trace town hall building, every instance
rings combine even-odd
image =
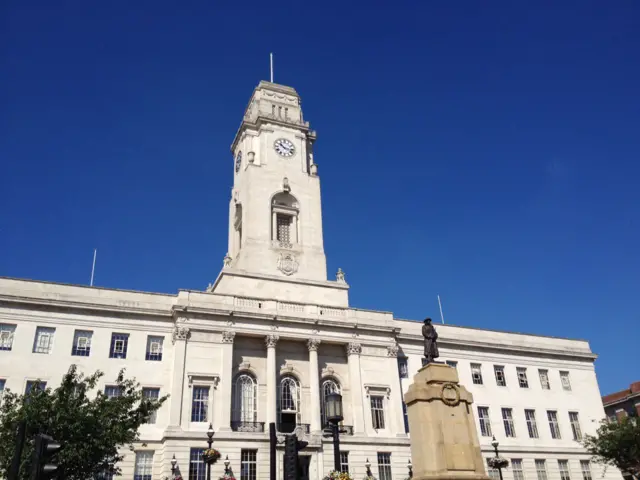
[[[26,391],[39,381],[54,389],[72,363],[88,374],[100,369],[106,373],[99,388],[108,395],[118,395],[113,383],[122,368],[141,383],[147,397],[171,396],[141,431],[141,442],[127,452],[121,465],[123,478],[144,480],[171,478],[171,462],[175,455],[177,471],[184,479],[204,480],[205,468],[201,457],[210,424],[214,431],[214,447],[220,450],[238,480],[268,479],[269,471],[269,423],[274,421],[280,434],[294,433],[309,443],[300,457],[305,480],[321,480],[334,466],[332,440],[324,434],[323,402],[326,395],[336,391],[342,394],[345,416],[341,430],[340,465],[357,479],[364,478],[367,464],[378,480],[403,480],[409,475],[410,434],[402,395],[422,364],[421,322],[395,318],[391,312],[357,309],[349,305],[349,286],[342,270],[328,278],[324,248],[319,169],[313,149],[317,136],[303,116],[300,97],[294,88],[263,81],[255,88],[232,144],[234,185],[229,203],[228,246],[218,278],[203,291],[180,290],[173,295],[5,278],[0,278],[0,390]],[[440,359],[457,368],[460,380],[474,396],[473,412],[484,458],[493,457],[492,438],[499,440],[501,454],[511,462],[504,472],[505,480],[619,480],[619,471],[592,463],[579,442],[585,434],[593,434],[605,416],[594,367],[595,355],[586,341],[438,325]],[[224,467],[222,459],[212,469],[212,478],[221,477]],[[282,471],[282,452],[277,455],[280,475]]]

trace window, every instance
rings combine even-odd
[[[191,422],[207,422],[208,415],[209,393],[210,388],[207,386],[198,386],[194,385],[192,388],[192,401]]]
[[[256,422],[257,418],[257,387],[255,379],[252,375],[246,373],[242,373],[237,376],[233,386],[233,403],[232,420],[243,424]]]
[[[42,390],[46,389],[47,382],[37,380],[35,381],[27,381],[26,384],[25,390],[25,394],[29,394],[30,393],[34,390]]]
[[[106,386],[105,389],[105,394],[109,399],[121,396],[122,395],[122,391],[121,387],[117,386]]]
[[[256,480],[257,476],[257,450],[253,449],[241,449],[241,473],[240,480]]]
[[[384,407],[384,400],[383,396],[376,396],[372,395],[370,398],[372,419],[372,424],[374,429],[379,430],[385,428]]]
[[[482,407],[478,406],[478,413],[479,421],[480,425],[481,435],[487,437],[491,437],[492,433],[490,421],[489,416],[489,407]]]
[[[46,354],[50,354],[52,349],[53,344],[53,340],[55,332],[55,328],[47,327],[37,327],[34,341],[33,352],[36,353]]]
[[[4,379],[0,379],[0,402],[1,402],[5,387],[6,380]]]
[[[557,411],[547,411],[547,415],[552,438],[555,439],[560,439],[561,437],[557,416]]]
[[[481,364],[477,364],[473,363],[471,365],[472,380],[473,384],[482,385],[483,381],[481,369]]]
[[[570,473],[569,469],[568,460],[558,460],[558,465],[560,473],[561,480],[571,480],[570,477]]]
[[[10,324],[0,324],[0,350],[10,351],[12,348],[12,346],[16,325]]]
[[[571,391],[571,385],[570,381],[569,372],[567,371],[560,371],[560,377],[562,386],[564,390]]]
[[[321,424],[323,428],[328,425],[325,416],[325,403],[329,394],[334,393],[340,393],[340,389],[336,381],[332,379],[328,379],[323,382],[322,386],[321,411]]]
[[[539,371],[539,375],[541,386],[543,390],[550,390],[550,384],[548,374],[548,370],[544,370],[540,369]]]
[[[496,468],[492,468],[489,464],[489,458],[487,458],[487,471],[488,475],[491,480],[500,480],[499,472]]]
[[[408,412],[407,407],[405,402],[403,400],[402,404],[403,412],[404,423],[405,433],[409,433],[410,432],[409,425],[408,416]]]
[[[100,472],[93,477],[93,480],[113,480],[114,478],[114,474],[109,472]]]
[[[504,368],[505,367],[501,366],[494,365],[494,372],[497,386],[506,386],[506,380],[504,372]]]
[[[129,334],[113,333],[111,338],[110,351],[109,358],[118,358],[122,359],[126,358],[127,352]]]
[[[515,431],[515,427],[513,419],[512,410],[511,408],[502,408],[502,414],[505,432],[506,437],[516,437]]]
[[[154,451],[141,451],[140,452],[136,452],[135,463],[134,480],[152,480],[152,473],[153,459]]]
[[[458,362],[454,360],[447,360],[445,363],[449,366],[450,366],[457,369],[457,366]]]
[[[145,359],[151,361],[161,361],[162,359],[163,343],[164,337],[158,336],[148,336],[147,339],[146,352]]]
[[[577,441],[581,441],[582,439],[581,426],[580,428],[579,417],[578,412],[569,412],[569,417],[573,435],[573,439]]]
[[[379,480],[392,480],[391,459],[391,453],[382,452],[378,452],[377,457],[378,462],[378,466]]]
[[[72,350],[72,356],[83,356],[88,357],[90,354],[91,343],[93,331],[75,330],[74,335]]]
[[[511,459],[511,464],[513,475],[513,479],[516,480],[525,480],[524,474],[523,470],[522,459]]]
[[[537,480],[546,480],[548,479],[546,466],[546,461],[543,459],[536,459],[535,461],[535,465],[537,477]]]
[[[517,367],[517,372],[518,380],[520,388],[529,388],[526,370],[526,368],[522,367]]]
[[[190,450],[189,473],[188,480],[206,480],[206,466],[204,463],[202,456],[204,449],[200,448],[191,448]]]
[[[527,425],[528,432],[530,438],[539,438],[536,420],[535,415],[535,410],[531,409],[525,409],[525,417]]]
[[[144,398],[152,400],[159,400],[159,388],[143,388],[142,393]],[[157,419],[157,410],[155,410],[150,416],[149,420],[145,423],[151,424],[155,424]]]
[[[298,380],[292,376],[284,376],[281,380],[280,385],[279,406],[280,420],[279,431],[283,433],[292,433],[295,429],[296,425],[300,423],[300,394],[301,388]]]
[[[340,452],[340,471],[348,473],[349,471],[349,452]]]
[[[408,362],[406,357],[398,357],[397,359],[398,365],[398,369],[400,378],[408,378]]]
[[[278,213],[276,214],[277,230],[276,240],[283,243],[287,244],[291,244],[291,229],[292,217],[289,215]]]
[[[588,460],[581,460],[580,463],[583,480],[592,480],[592,476],[590,466],[590,461]]]

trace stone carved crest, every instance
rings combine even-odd
[[[233,343],[236,333],[233,331],[227,330],[222,333],[222,343]]]
[[[455,384],[451,383],[446,383],[442,385],[442,389],[441,398],[444,403],[449,406],[457,406],[460,402],[460,393],[458,389]]]
[[[387,346],[387,356],[390,357],[397,357],[398,355],[399,350],[399,346],[398,344],[395,344]]]
[[[176,326],[173,331],[172,338],[172,342],[174,345],[177,340],[182,340],[186,341],[190,336],[190,330],[188,327],[184,326]]]
[[[346,349],[348,355],[354,355],[352,354],[360,355],[362,350],[362,347],[360,343],[352,342],[348,344],[347,345]]]
[[[277,264],[277,268],[283,273],[288,276],[293,274],[297,272],[299,264],[295,256],[291,253],[281,253],[278,259]]]

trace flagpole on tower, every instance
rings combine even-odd
[[[439,307],[440,311],[441,319],[442,324],[446,323],[444,321],[442,306],[439,294],[437,297],[438,299]]]
[[[93,263],[92,266],[91,275],[90,284],[91,288],[93,286],[94,278],[95,265],[96,263],[97,249],[94,249]]]
[[[273,53],[270,53],[270,82],[272,83],[274,82],[274,78],[273,61]]]

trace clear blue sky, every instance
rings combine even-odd
[[[88,283],[94,246],[98,249],[97,286],[175,293],[179,288],[202,289],[217,276],[226,250],[228,205],[233,169],[229,147],[254,86],[268,75],[268,53],[275,52],[276,80],[299,90],[306,116],[318,133],[316,156],[322,180],[325,242],[329,271],[346,270],[353,306],[392,311],[400,318],[439,317],[436,295],[441,295],[449,324],[588,339],[600,357],[596,364],[603,393],[621,389],[640,378],[637,359],[639,306],[640,108],[640,1],[599,1],[386,2],[387,8],[375,8],[371,2],[221,2],[115,1],[111,2],[6,0],[0,4],[0,275],[72,283]]]

